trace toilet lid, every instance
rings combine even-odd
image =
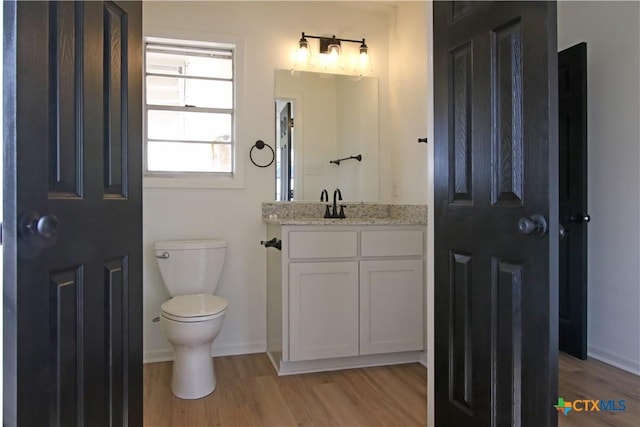
[[[194,294],[190,295],[184,295],[176,296],[161,305],[161,310],[165,313],[174,317],[180,317],[185,318],[209,316],[217,314],[225,310],[229,304],[227,300],[218,296],[207,294]]]

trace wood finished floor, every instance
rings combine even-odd
[[[146,364],[144,368],[144,425],[148,427],[261,426],[388,426],[405,427],[426,425],[426,368],[418,364],[410,364],[278,377],[264,353],[214,358],[218,383],[217,390],[207,397],[191,401],[175,398],[170,392],[171,363]],[[626,399],[627,411],[618,413],[580,413],[572,411],[567,416],[559,415],[559,427],[640,427],[640,378],[595,360],[582,361],[560,354],[560,374],[559,395],[568,401],[579,399]]]
[[[559,396],[568,401],[587,399],[600,400],[626,400],[626,412],[580,412],[570,411],[567,416],[558,414],[558,427],[640,427],[640,377],[634,375],[593,359],[583,361],[561,353],[559,360]]]
[[[278,377],[265,354],[246,355],[215,358],[215,368],[218,382],[215,392],[205,398],[189,401],[176,398],[170,392],[171,363],[146,364],[144,368],[144,425],[149,427],[264,426],[426,426],[426,368],[418,364],[410,364]]]

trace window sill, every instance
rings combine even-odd
[[[146,176],[143,179],[143,188],[163,188],[167,189],[178,188],[205,189],[244,189],[244,183],[238,176],[232,177],[168,177]]]

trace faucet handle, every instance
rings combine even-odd
[[[346,218],[344,211],[344,209],[345,205],[340,205],[340,207],[339,218],[343,219]]]
[[[331,218],[330,209],[328,203],[326,206],[325,204],[325,209],[324,218]]]

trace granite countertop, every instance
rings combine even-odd
[[[340,219],[336,218],[323,218],[325,205],[318,202],[264,202],[262,210],[262,219],[264,223],[283,225],[427,225],[427,205],[414,205],[367,203],[344,203],[344,210],[347,218]]]
[[[381,218],[346,218],[342,219],[328,218],[308,218],[301,217],[297,218],[263,218],[263,222],[270,224],[287,225],[409,225],[413,224],[420,225],[426,225],[426,221],[414,218],[397,218],[393,217]]]

